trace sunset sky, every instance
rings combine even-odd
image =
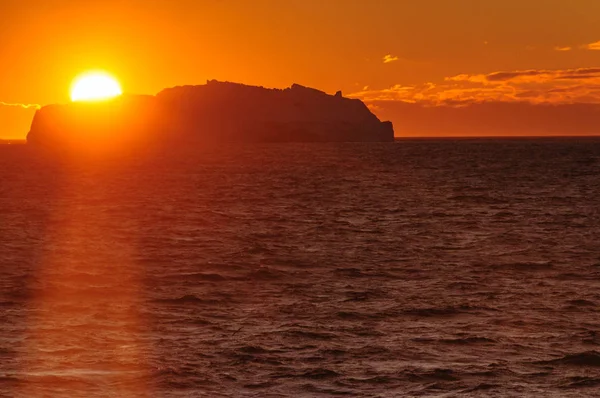
[[[364,99],[381,118],[393,120],[398,135],[402,135],[402,115],[398,110],[403,103],[414,103],[418,106],[463,106],[473,103],[521,102],[536,104],[600,103],[600,1],[596,0],[299,0],[108,0],[102,1],[58,0],[0,0],[0,61],[2,68],[0,87],[0,138],[25,138],[36,105],[69,101],[69,88],[74,76],[91,69],[103,69],[118,77],[125,93],[154,94],[163,88],[186,84],[204,84],[208,78],[271,87],[286,87],[295,82],[332,93],[341,89],[345,95]]]

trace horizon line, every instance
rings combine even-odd
[[[590,139],[595,138],[600,138],[600,134],[595,134],[593,135],[488,135],[490,136],[482,135],[473,135],[439,136],[394,136],[394,141],[413,140],[458,140],[481,139],[539,139],[566,138],[579,139],[586,138]],[[28,143],[26,138],[0,138],[0,145],[24,145]],[[318,143],[329,143],[327,141]],[[346,143],[353,143],[352,140]],[[298,143],[302,143],[300,140]],[[289,142],[293,144],[295,142]]]

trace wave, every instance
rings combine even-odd
[[[566,388],[580,388],[595,387],[600,386],[600,378],[589,377],[583,376],[568,377],[568,382],[563,384],[561,387]]]
[[[596,351],[587,351],[581,353],[569,354],[557,359],[536,362],[537,364],[550,365],[567,365],[583,367],[600,367],[600,353]]]
[[[390,384],[396,381],[396,378],[384,375],[379,375],[381,376],[376,376],[364,378],[349,378],[345,380],[350,384],[358,383],[361,384],[372,384],[376,385],[385,384]]]
[[[567,301],[567,303],[573,306],[577,306],[577,307],[581,306],[590,307],[594,307],[598,305],[595,302],[583,299],[574,299],[576,300],[571,300]]]
[[[259,346],[244,346],[240,348],[239,347],[238,351],[248,354],[258,355],[259,354],[268,354],[274,352],[272,351]]]
[[[297,377],[312,379],[325,379],[339,377],[340,374],[332,370],[324,368],[314,368],[316,369],[311,369],[304,372],[300,373]]]
[[[291,337],[298,338],[313,340],[332,340],[337,337],[335,334],[323,332],[316,332],[301,330],[288,330],[283,332],[283,334]]]
[[[475,336],[473,337],[460,338],[450,339],[446,339],[424,338],[413,338],[412,341],[422,343],[438,343],[454,345],[484,344],[496,343],[496,340],[484,337],[479,337]]]
[[[275,280],[283,278],[284,273],[280,271],[275,270],[268,268],[262,268],[255,271],[253,271],[247,274],[247,278],[251,280]]]
[[[219,282],[231,279],[220,274],[214,273],[192,273],[190,274],[182,274],[174,275],[173,278],[178,280],[182,279],[188,279],[204,281],[215,282]]]
[[[340,311],[336,313],[337,317],[342,319],[351,320],[359,320],[378,319],[379,315],[375,314],[363,313],[347,311]]]
[[[423,317],[454,316],[465,313],[470,313],[476,311],[497,311],[496,309],[480,306],[461,305],[457,306],[439,307],[416,308],[412,308],[401,310],[402,314],[409,315]]]
[[[462,391],[463,393],[467,393],[479,391],[485,391],[501,387],[501,386],[497,384],[485,383],[481,383],[476,386]]]
[[[176,298],[168,298],[158,299],[152,300],[152,302],[166,304],[196,304],[213,305],[217,305],[221,303],[221,300],[206,299],[202,299],[194,295],[186,295]]]
[[[433,381],[457,381],[460,379],[453,369],[447,369],[438,368],[431,371],[426,371],[416,370],[410,371],[406,373],[407,379],[414,382]]]
[[[505,264],[500,265],[501,268],[519,271],[538,271],[545,270],[553,268],[553,264],[548,261],[544,261],[536,262],[530,261],[532,262],[517,262]]]
[[[243,387],[249,389],[262,389],[275,387],[279,384],[271,381],[267,381],[265,382],[261,382],[244,384]]]
[[[306,384],[301,387],[305,392],[316,394],[311,396],[339,396],[343,395],[348,396],[356,396],[356,391],[343,390],[331,388],[327,388],[316,386],[312,384]]]

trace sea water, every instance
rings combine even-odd
[[[600,139],[405,140],[387,144],[257,144],[203,149],[191,156],[107,159],[52,159],[25,146],[0,146],[0,396],[31,397],[140,397],[264,397],[345,395],[371,397],[418,396],[592,396],[600,392]]]

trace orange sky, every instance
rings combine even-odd
[[[0,0],[0,63],[2,67],[0,92],[0,138],[20,138],[27,133],[33,110],[5,104],[45,104],[68,101],[71,81],[78,74],[89,69],[104,69],[119,77],[125,92],[153,94],[166,87],[184,84],[203,84],[208,78],[275,87],[285,87],[295,82],[332,93],[339,90],[377,104],[374,111],[398,100],[433,105],[490,101],[525,101],[536,103],[600,102],[600,67],[600,36],[598,25],[600,1],[596,0],[326,0],[87,0]],[[383,113],[399,127],[401,119],[389,111]]]

